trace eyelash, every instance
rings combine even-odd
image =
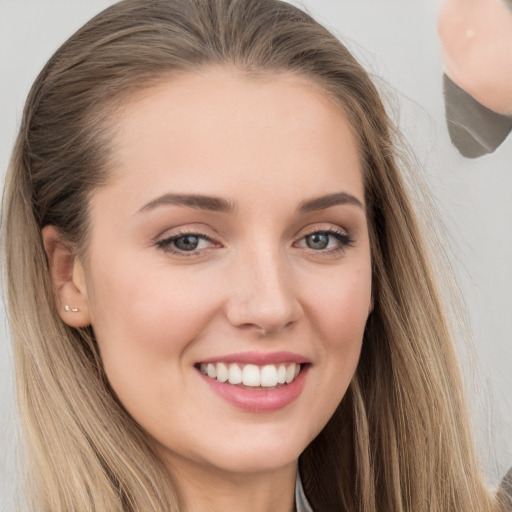
[[[195,237],[199,239],[205,240],[210,243],[215,244],[215,242],[208,236],[202,233],[198,232],[190,231],[184,232],[179,232],[172,235],[171,236],[157,242],[156,241],[156,245],[165,252],[184,257],[196,256],[200,253],[201,249],[188,251],[180,250],[173,246],[173,242],[175,242],[180,239],[188,237]]]
[[[305,247],[311,254],[320,255],[330,255],[334,256],[343,252],[354,244],[354,240],[350,235],[345,232],[337,230],[333,228],[317,229],[306,233],[298,240],[301,241],[314,234],[332,236],[338,240],[340,246],[335,248],[318,250],[309,247]],[[156,246],[165,252],[182,257],[196,256],[206,249],[199,249],[188,251],[178,249],[172,244],[180,239],[188,237],[194,237],[215,244],[211,238],[203,233],[190,231],[176,233],[162,240],[156,242]]]
[[[331,248],[332,249],[317,250],[307,247],[306,248],[309,252],[316,255],[335,256],[346,251],[348,248],[352,247],[355,241],[351,235],[346,232],[332,228],[325,229],[315,229],[306,233],[301,237],[300,241],[304,240],[307,237],[315,234],[333,236],[340,243],[339,247]]]

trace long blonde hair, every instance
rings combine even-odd
[[[87,248],[88,201],[94,190],[108,180],[112,161],[109,144],[118,111],[133,93],[173,75],[215,65],[230,66],[247,73],[292,72],[319,84],[345,111],[357,136],[363,169],[371,242],[375,307],[366,328],[360,363],[347,393],[330,422],[299,458],[305,491],[316,511],[404,512],[493,511],[492,499],[486,488],[475,457],[454,349],[423,242],[399,167],[392,126],[377,91],[366,72],[335,37],[299,9],[276,0],[125,0],[103,11],[68,40],[48,62],[30,91],[6,181],[3,210],[4,275],[15,360],[19,408],[26,443],[28,474],[32,507],[40,511],[178,511],[179,507],[170,478],[148,444],[145,435],[117,401],[104,374],[92,329],[69,329],[57,314],[41,233],[43,226],[54,225],[79,251]]]

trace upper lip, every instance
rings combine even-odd
[[[252,364],[262,366],[268,364],[290,363],[292,362],[302,364],[311,362],[310,360],[302,355],[287,351],[282,351],[266,353],[252,351],[250,352],[242,352],[234,353],[212,357],[199,361],[201,363],[215,363],[220,362]]]

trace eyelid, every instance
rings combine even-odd
[[[179,231],[171,232],[172,233],[160,237],[155,241],[155,245],[165,253],[176,255],[180,257],[196,256],[215,247],[222,247],[222,244],[216,242],[213,238],[202,231],[194,228],[186,229],[181,228]],[[211,247],[197,249],[189,251],[180,250],[172,245],[172,242],[188,236],[197,237],[205,240],[211,243]]]
[[[300,234],[294,243],[294,245],[304,240],[308,236],[319,233],[321,233],[334,236],[339,241],[339,246],[332,248],[319,250],[310,248],[305,245],[300,247],[305,249],[309,253],[320,257],[325,256],[333,256],[344,252],[354,244],[355,240],[349,231],[338,226],[328,225],[329,226],[315,225],[307,229]]]
[[[345,229],[339,226],[331,224],[318,223],[311,226],[309,226],[298,232],[301,238],[302,237],[312,234],[320,232],[333,232],[340,233],[348,235],[348,231]]]
[[[303,229],[298,232],[295,238],[296,240],[300,240],[309,235],[317,233],[324,233],[344,236],[351,237],[351,233],[348,230],[336,225],[330,224],[320,224],[322,223],[307,227]]]
[[[333,256],[339,253],[344,252],[353,245],[354,240],[349,231],[339,226],[317,224],[306,228],[298,234],[292,245],[302,249],[313,255],[321,257]],[[160,235],[153,244],[165,253],[181,257],[198,256],[204,254],[214,248],[220,248],[224,245],[218,241],[203,230],[196,228],[186,228],[180,227],[177,231],[167,230],[166,235]],[[334,236],[338,242],[338,246],[324,249],[314,249],[302,244],[299,245],[306,237],[318,233]],[[211,245],[208,247],[204,247],[187,251],[173,246],[173,242],[187,236],[196,237],[206,241]]]

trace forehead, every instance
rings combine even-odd
[[[324,90],[310,80],[290,74],[270,74],[250,76],[228,69],[211,69],[203,72],[174,77],[134,96],[117,118],[114,143],[114,185],[147,197],[165,192],[202,193],[221,196],[240,195],[240,184],[255,197],[261,187],[266,188],[265,197],[278,196],[284,201],[286,192],[311,186],[310,196],[331,193],[333,188],[341,188],[364,199],[358,150],[352,130],[342,109]]]

